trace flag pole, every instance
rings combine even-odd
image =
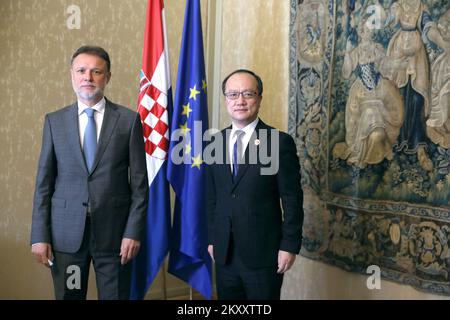
[[[191,286],[189,287],[190,289],[190,301],[194,300],[193,299],[193,290]]]
[[[165,261],[162,265],[162,269],[163,283],[163,300],[168,300],[167,292],[166,277],[166,270]]]

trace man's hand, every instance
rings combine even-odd
[[[136,256],[139,250],[140,246],[140,241],[135,240],[127,238],[122,239],[120,255],[121,257],[121,264],[124,265],[126,264]]]
[[[208,245],[208,252],[213,262],[214,262],[213,245]]]
[[[278,255],[278,268],[277,273],[283,273],[289,270],[292,266],[296,258],[296,255],[285,251],[279,250]]]
[[[51,262],[53,259],[52,249],[51,244],[47,243],[34,243],[36,244],[32,244],[31,251],[35,258],[37,262],[42,264],[48,267],[50,267],[49,263],[49,259]]]

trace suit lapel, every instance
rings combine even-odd
[[[106,99],[105,112],[101,130],[96,154],[92,168],[91,174],[96,168],[106,148],[109,143],[112,133],[113,133],[120,115],[116,110],[117,108],[110,102]]]
[[[78,160],[81,166],[87,169],[80,142],[79,126],[78,115],[78,106],[77,101],[68,109],[64,116],[64,125],[67,130],[68,135],[67,139],[68,143],[73,149],[73,154]]]

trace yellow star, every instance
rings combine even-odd
[[[204,80],[202,80],[202,88],[205,93],[206,93],[207,85],[206,81]]]
[[[190,143],[186,145],[185,148],[185,154],[188,155],[191,153],[192,148]]]
[[[200,92],[200,90],[199,92],[196,88],[196,84],[194,87],[190,89],[190,95],[189,99],[193,99],[196,100],[196,96],[201,93]]]
[[[183,135],[186,136],[187,136],[187,135],[191,130],[191,129],[187,127],[187,121],[184,125],[180,125],[180,129],[181,129]]]
[[[201,166],[203,162],[200,155],[196,156],[198,157],[192,157],[192,159],[193,163],[191,167],[193,168],[196,167],[200,170],[201,169],[200,166]]]
[[[190,108],[190,103],[186,104],[188,105],[183,105],[183,110],[182,115],[186,115],[187,117],[188,118],[189,118],[189,114],[194,111],[191,109]]]

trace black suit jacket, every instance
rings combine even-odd
[[[52,244],[54,250],[69,253],[77,252],[82,243],[88,202],[90,203],[91,221],[94,234],[96,252],[120,252],[122,238],[141,239],[145,225],[148,197],[148,182],[142,128],[139,115],[125,107],[107,101],[93,169],[89,173],[84,159],[80,143],[78,124],[78,110],[77,103],[46,115],[35,191],[31,235],[31,243],[44,242]]]
[[[231,236],[233,237],[235,250],[245,265],[250,268],[272,267],[277,265],[278,251],[282,250],[297,254],[300,250],[302,235],[303,212],[302,205],[303,198],[300,182],[300,169],[294,141],[288,134],[278,131],[259,120],[258,124],[245,152],[245,163],[239,166],[238,176],[233,180],[228,159],[228,143],[231,127],[223,130],[215,137],[225,141],[222,159],[222,163],[215,163],[207,166],[207,203],[209,244],[214,245],[214,257],[217,264],[225,264]],[[273,150],[270,141],[278,135],[279,146],[279,169],[275,174],[267,175],[261,175],[261,169],[269,166],[262,163],[265,158],[260,156],[265,144],[268,151],[261,154],[269,154],[278,150]],[[249,157],[251,147],[258,152],[256,158]],[[267,139],[264,139],[263,132],[267,132]]]

